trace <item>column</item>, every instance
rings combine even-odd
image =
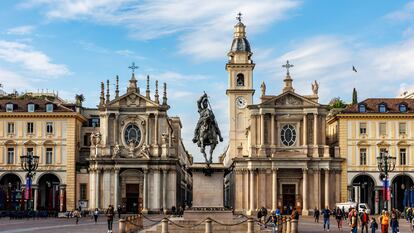
[[[93,210],[95,207],[95,175],[95,171],[93,169],[89,169],[89,201],[88,206],[90,210]]]
[[[161,200],[160,202],[161,196],[161,186],[160,171],[158,170],[154,170],[154,193],[153,198],[155,201],[154,209],[160,209],[161,207]]]
[[[309,196],[308,189],[308,170],[309,169],[305,168],[303,170],[303,183],[302,198],[303,202],[302,206],[303,208],[302,213],[303,215],[307,215],[308,213],[308,194]]]
[[[379,190],[377,189],[375,189],[375,208],[374,213],[376,214],[380,214],[379,207]]]
[[[331,208],[330,203],[330,191],[329,187],[330,183],[330,173],[329,169],[325,169],[325,206],[329,206],[329,208]]]
[[[274,168],[272,170],[272,209],[273,211],[276,210],[277,206],[277,170],[278,169]]]
[[[115,118],[113,122],[114,126],[114,138],[115,144],[119,144],[119,125],[118,121],[119,117],[119,113],[115,113]],[[117,207],[118,206],[113,207],[116,209]]]
[[[335,173],[335,182],[336,186],[335,197],[335,202],[337,203],[341,202],[340,198],[341,186],[341,181],[340,170],[336,170]]]
[[[99,208],[100,206],[100,198],[99,198],[101,194],[100,193],[99,186],[100,178],[99,180],[100,172],[97,168],[97,170],[95,170],[95,181],[94,179],[95,183],[95,208]]]
[[[275,119],[275,115],[273,114],[271,114],[271,145],[274,146],[276,145],[275,140],[275,125],[274,127]]]
[[[314,175],[314,198],[315,204],[317,207],[317,208],[321,210],[321,192],[320,177],[320,173],[319,169],[314,169],[313,172],[314,172],[313,177]]]
[[[306,146],[307,144],[307,115],[306,113],[303,117],[303,132],[302,137],[303,135],[302,142],[303,146]]]
[[[260,130],[261,136],[260,145],[263,146],[265,145],[265,132],[264,134],[265,130],[264,129],[265,125],[264,120],[265,122],[264,118],[264,114],[261,114],[260,117]]]
[[[154,133],[155,140],[154,144],[157,145],[158,145],[158,114],[156,114],[155,117],[155,121],[154,128],[155,126]]]
[[[249,210],[249,179],[249,172],[248,170],[244,170],[243,172],[244,184],[244,194],[243,192],[244,198],[244,203],[243,207],[244,207],[246,211]]]
[[[110,198],[111,186],[110,182],[111,170],[110,168],[104,168],[102,178],[102,192],[102,204],[103,208],[107,208],[111,203],[112,205]],[[115,206],[114,208],[116,208]]]
[[[255,175],[254,170],[250,170],[250,183],[249,181],[250,185],[250,212],[251,214],[254,213],[255,209],[255,192],[254,185],[255,187],[254,183]]]
[[[114,171],[114,207],[116,210],[118,206],[119,194],[119,168],[115,168]]]
[[[314,128],[313,132],[314,144],[315,148],[318,144],[318,133],[317,135],[318,127],[318,117],[317,113],[314,113]]]
[[[144,178],[143,195],[143,213],[148,213],[148,170],[146,169],[144,169]]]
[[[165,212],[168,209],[167,204],[167,176],[168,170],[164,169],[166,170],[163,170],[163,177],[162,186],[163,184],[162,193],[162,206]]]
[[[321,122],[322,120],[321,125],[322,125],[321,128],[321,143],[322,145],[326,145],[326,121],[325,119],[321,117]]]
[[[65,188],[64,186],[60,186],[59,189],[60,206],[60,212],[62,212],[66,211],[65,208],[66,210],[65,205]]]
[[[33,186],[32,188],[34,193],[33,196],[33,207],[34,211],[37,211],[37,206],[38,192],[38,188],[37,186]]]
[[[146,124],[145,127],[146,143],[148,145],[152,144],[150,142],[149,134],[150,136],[149,131],[149,117],[147,114],[147,117],[145,121]]]
[[[235,174],[235,189],[232,199],[233,197],[235,205],[234,208],[236,213],[238,214],[242,213],[243,207],[243,196],[245,195],[243,189],[243,173],[241,170],[237,169],[234,170]]]

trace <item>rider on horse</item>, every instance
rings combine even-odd
[[[195,129],[194,134],[193,142],[198,144],[199,146],[203,144],[207,145],[214,144],[214,142],[208,142],[206,143],[200,142],[200,137],[201,131],[206,130],[207,130],[212,127],[215,133],[219,136],[219,139],[222,143],[223,139],[213,112],[212,111],[209,107],[209,105],[208,98],[206,93],[204,93],[197,102],[198,110],[200,117],[197,124]],[[216,143],[217,139],[217,138],[213,139]]]

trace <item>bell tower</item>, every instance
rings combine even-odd
[[[250,115],[247,106],[253,104],[253,96],[254,92],[253,85],[253,70],[255,65],[251,59],[252,54],[249,42],[246,37],[246,26],[241,21],[241,13],[239,13],[237,18],[238,22],[234,27],[234,36],[230,50],[228,53],[228,61],[226,65],[226,70],[229,76],[228,83],[228,88],[226,91],[229,103],[229,123],[230,127],[229,134],[229,148],[228,148],[231,158],[248,154],[248,142],[246,134],[246,130],[249,125],[249,121]]]

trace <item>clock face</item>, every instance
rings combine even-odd
[[[242,108],[246,107],[247,104],[246,101],[243,97],[237,97],[236,100],[236,105],[238,108]]]

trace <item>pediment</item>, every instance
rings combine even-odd
[[[278,96],[276,96],[262,103],[261,105],[272,106],[319,106],[319,104],[293,92],[288,91]]]
[[[155,107],[159,106],[159,104],[143,96],[136,92],[131,92],[123,95],[111,101],[110,103],[106,104],[106,107],[111,108],[111,107],[126,108],[147,107]]]

